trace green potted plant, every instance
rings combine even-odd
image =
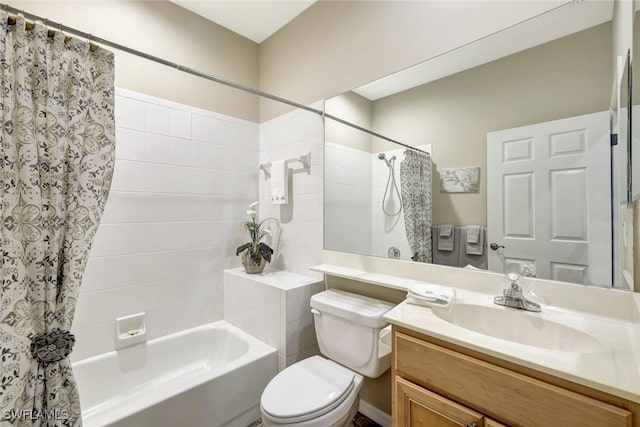
[[[246,212],[250,219],[243,222],[243,227],[249,235],[251,241],[238,247],[236,251],[236,255],[241,255],[241,261],[245,269],[246,273],[251,274],[261,273],[265,267],[267,262],[270,262],[274,250],[261,240],[265,237],[273,235],[271,231],[267,226],[268,222],[279,222],[274,218],[267,218],[259,222],[257,220],[258,211],[257,213],[258,201],[251,204]]]

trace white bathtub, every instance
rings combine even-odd
[[[259,403],[262,390],[277,372],[277,351],[223,320],[156,339],[142,344],[83,360],[73,364],[74,372],[79,388],[84,427],[104,426],[135,427],[187,426],[191,427],[244,426],[260,417]]]

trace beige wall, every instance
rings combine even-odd
[[[493,131],[599,111],[607,110],[609,105],[611,73],[610,63],[611,39],[611,24],[604,24],[593,28],[395,95],[373,102],[373,127],[375,131],[411,145],[432,144],[434,168],[433,207],[433,223],[476,224],[486,225],[486,133]],[[438,170],[444,168],[478,166],[482,168],[480,193],[452,194],[440,193]]]
[[[561,0],[541,1],[530,0],[516,1],[382,1],[330,1],[320,0],[260,45],[260,89],[292,99],[305,104],[334,96],[410,66],[549,10],[566,2]],[[284,107],[269,105],[261,110],[263,120],[276,116]]]
[[[12,0],[9,5],[77,29],[177,63],[252,87],[258,87],[258,45],[253,42],[171,3],[166,1],[56,1],[26,2]],[[173,101],[257,122],[259,118],[259,102],[257,97],[124,53],[116,51],[116,86]]]
[[[367,129],[372,129],[372,102],[365,98],[353,92],[347,92],[327,100],[325,103],[325,110],[327,113]],[[371,135],[327,118],[325,121],[325,140],[331,142],[339,144],[362,151],[371,152]]]

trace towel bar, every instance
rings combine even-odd
[[[296,158],[291,158],[286,160],[287,165],[291,162],[301,162],[303,167],[302,170],[308,170],[310,167],[310,152],[307,153]],[[263,170],[265,174],[265,178],[269,177],[270,173],[271,161],[269,161],[259,165],[259,169]]]

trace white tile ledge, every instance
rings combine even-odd
[[[400,290],[407,290],[411,286],[418,283],[426,283],[417,280],[404,278],[396,276],[370,272],[363,270],[335,265],[327,264],[320,264],[320,265],[309,267],[310,270],[316,271],[324,274],[348,279],[372,284]]]
[[[226,272],[238,276],[253,280],[263,284],[283,290],[287,290],[310,285],[321,281],[321,279],[292,272],[284,270],[266,271],[256,274],[247,274],[242,267],[224,270]]]

